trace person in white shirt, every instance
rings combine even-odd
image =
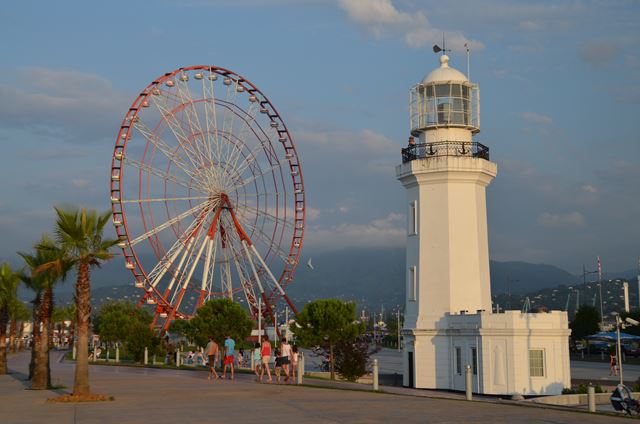
[[[282,338],[282,342],[280,348],[280,363],[285,373],[285,382],[289,382],[290,372],[289,367],[291,362],[292,350],[291,345],[287,342],[286,338]]]

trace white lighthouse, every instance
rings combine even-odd
[[[413,387],[464,390],[466,364],[472,368],[474,392],[500,394],[555,394],[570,385],[567,317],[565,312],[537,313],[506,312],[499,314],[492,314],[485,189],[497,174],[497,165],[489,160],[489,148],[472,140],[480,130],[479,107],[479,87],[469,81],[463,73],[449,66],[449,56],[441,55],[440,65],[410,90],[410,112],[411,134],[408,146],[402,150],[402,164],[396,167],[397,177],[407,191],[406,314],[403,332],[405,340],[404,363],[404,385]]]

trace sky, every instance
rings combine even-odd
[[[178,68],[193,65],[214,65],[231,69],[250,79],[269,97],[289,127],[300,156],[308,203],[304,254],[350,247],[403,246],[406,234],[404,190],[395,177],[395,166],[401,162],[400,150],[409,136],[408,90],[439,64],[431,48],[445,36],[453,67],[466,71],[465,43],[471,46],[471,80],[480,85],[481,131],[474,139],[490,147],[499,174],[487,191],[491,259],[554,264],[578,275],[584,263],[593,270],[598,255],[605,271],[635,269],[640,251],[640,140],[637,134],[640,104],[640,3],[636,1],[528,1],[294,0],[81,1],[48,2],[27,0],[5,4],[0,13],[0,141],[2,148],[0,215],[0,260],[17,262],[16,250],[26,250],[54,225],[53,204],[76,204],[109,210],[109,174],[114,143],[124,114],[139,92],[157,77]]]

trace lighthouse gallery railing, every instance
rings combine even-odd
[[[489,148],[481,143],[475,142],[451,141],[442,141],[429,143],[412,144],[401,150],[403,163],[418,159],[446,156],[467,156],[480,158],[489,160]]]

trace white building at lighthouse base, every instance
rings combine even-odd
[[[405,343],[404,354],[404,385],[419,388],[465,391],[465,366],[470,365],[472,372],[472,391],[476,393],[502,395],[506,394],[539,395],[559,395],[563,388],[571,386],[569,355],[567,341],[570,331],[567,327],[567,314],[563,311],[554,311],[547,313],[522,313],[518,311],[508,311],[501,313],[481,312],[473,314],[447,314],[441,318],[434,329],[407,329],[403,330]]]

